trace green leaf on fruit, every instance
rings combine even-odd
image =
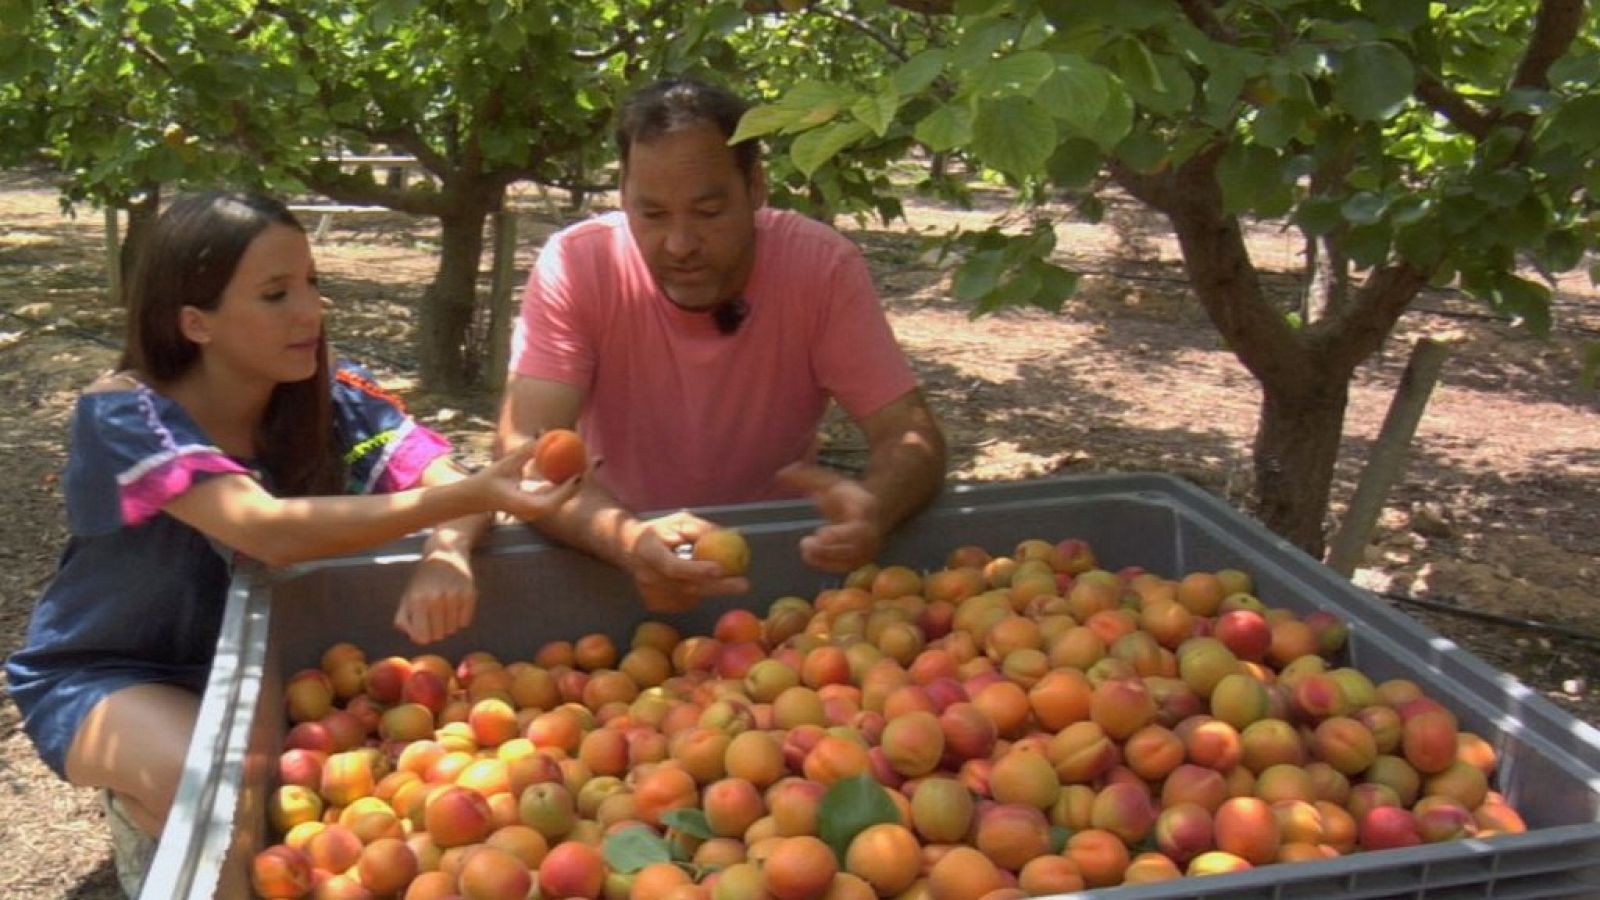
[[[1058,854],[1064,852],[1068,841],[1073,833],[1072,829],[1059,825],[1053,825],[1050,830],[1050,840],[1051,852]]]
[[[875,824],[899,822],[899,810],[882,785],[869,775],[858,775],[840,780],[830,787],[823,797],[819,809],[819,837],[833,849],[837,858],[842,864],[850,843],[858,833]]]
[[[692,837],[704,840],[709,839],[715,836],[703,811],[697,809],[681,808],[669,811],[661,816],[663,824]]]
[[[624,829],[607,837],[602,848],[604,860],[611,869],[624,873],[632,873],[652,864],[672,861],[672,855],[668,843],[648,827],[641,826]]]

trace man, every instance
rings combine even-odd
[[[793,213],[765,209],[766,189],[755,140],[728,146],[746,105],[725,90],[693,81],[665,81],[641,91],[623,106],[617,130],[623,211],[573,225],[549,239],[530,278],[513,339],[511,370],[497,435],[502,452],[552,427],[577,427],[602,466],[565,508],[537,522],[541,531],[630,571],[651,610],[686,610],[703,597],[745,592],[747,579],[726,577],[718,564],[681,558],[672,550],[714,526],[686,512],[642,522],[634,512],[812,495],[828,523],[801,541],[802,558],[819,569],[841,573],[875,559],[887,535],[940,491],[946,454],[942,435],[889,328],[858,249],[834,230]],[[816,428],[830,398],[837,400],[862,428],[870,447],[866,470],[858,481],[814,465]]]

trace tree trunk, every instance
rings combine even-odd
[[[1326,235],[1319,237],[1308,237],[1306,247],[1309,282],[1302,306],[1302,319],[1305,324],[1311,324],[1325,320],[1345,307],[1349,297],[1349,262],[1336,237]]]
[[[469,382],[465,354],[469,329],[475,311],[478,273],[484,242],[485,222],[493,204],[481,202],[464,202],[441,218],[441,240],[440,263],[434,279],[424,295],[418,321],[417,345],[422,386],[425,390],[448,393],[461,390]]]
[[[517,221],[515,213],[503,209],[495,215],[493,267],[489,299],[489,320],[486,339],[485,363],[479,373],[479,384],[487,390],[498,391],[505,385],[509,358],[509,345],[513,322],[517,316],[519,307],[515,283],[515,256],[517,244]]]
[[[1348,377],[1328,372],[1310,379],[1309,390],[1283,391],[1264,381],[1262,406],[1254,448],[1255,482],[1260,517],[1268,527],[1317,559],[1322,559],[1325,543],[1324,522],[1348,399]]]

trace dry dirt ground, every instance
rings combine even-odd
[[[1424,598],[1453,612],[1401,606],[1590,723],[1600,723],[1600,694],[1593,685],[1600,640],[1600,403],[1579,385],[1578,347],[1600,339],[1600,306],[1585,281],[1563,284],[1554,338],[1535,340],[1454,294],[1429,294],[1355,381],[1333,510],[1336,519],[1376,435],[1413,339],[1449,332],[1466,338],[1448,364],[1417,436],[1407,475],[1392,494],[1357,581],[1375,590]],[[1019,310],[974,321],[948,296],[948,279],[931,266],[917,231],[956,222],[982,228],[992,212],[913,208],[912,223],[861,230],[840,222],[867,250],[895,326],[950,433],[952,477],[968,480],[1024,480],[1062,472],[1153,471],[1178,474],[1243,508],[1249,503],[1249,450],[1260,396],[1255,383],[1220,343],[1185,287],[1174,243],[1157,218],[1115,202],[1104,225],[1062,224],[1062,258],[1089,273],[1082,294],[1059,315]],[[0,656],[20,645],[33,599],[51,572],[64,534],[58,488],[66,417],[77,388],[113,361],[121,316],[106,303],[102,221],[94,212],[64,217],[48,184],[27,175],[0,173],[0,397],[0,494],[8,511],[0,517]],[[456,437],[469,458],[482,458],[493,412],[492,396],[434,397],[410,390],[412,311],[436,260],[436,230],[398,215],[340,216],[315,246],[328,294],[338,302],[330,330],[342,350],[369,363],[411,400],[413,410]],[[93,793],[63,786],[38,762],[0,685],[0,898],[108,898],[116,895],[104,824]],[[1270,284],[1288,296],[1296,289],[1297,248],[1291,236],[1262,228],[1251,242]],[[552,221],[534,196],[525,197],[519,275],[525,273]],[[860,440],[836,424],[829,427],[829,456],[845,464],[860,460]],[[1559,623],[1560,627],[1516,627],[1467,613]]]

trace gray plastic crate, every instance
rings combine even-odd
[[[1299,610],[1328,609],[1350,623],[1349,662],[1376,679],[1411,677],[1458,715],[1463,727],[1488,739],[1501,755],[1497,784],[1531,826],[1528,834],[1439,844],[1141,887],[1107,889],[1079,895],[1112,900],[1151,898],[1488,898],[1600,897],[1600,734],[1442,636],[1389,608],[1208,494],[1169,476],[1139,475],[1077,477],[953,488],[894,538],[881,561],[938,569],[950,548],[970,542],[1004,554],[1024,538],[1089,540],[1103,566],[1137,565],[1168,576],[1234,566],[1249,571],[1267,602]],[[249,897],[248,864],[265,837],[265,804],[285,728],[281,684],[287,674],[317,663],[324,648],[341,639],[360,643],[371,656],[423,653],[390,625],[394,607],[421,542],[415,537],[375,552],[270,572],[242,571],[231,588],[219,649],[180,789],[142,898]],[[602,631],[623,642],[646,615],[622,573],[573,551],[544,543],[523,527],[495,531],[475,563],[481,595],[473,626],[428,650],[453,658],[480,648],[508,658],[527,658],[542,642]],[[705,516],[743,529],[752,544],[754,589],[748,597],[708,602],[689,614],[664,618],[688,633],[707,633],[720,613],[734,604],[760,610],[785,593],[809,596],[839,580],[804,566],[795,545],[819,523],[807,502],[717,508]]]

